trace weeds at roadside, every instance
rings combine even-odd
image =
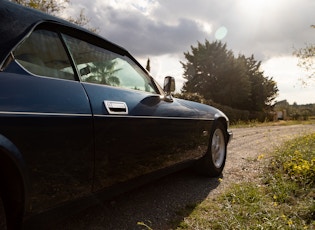
[[[308,125],[315,124],[315,120],[314,119],[310,119],[308,120],[288,120],[270,121],[260,122],[256,120],[246,121],[240,121],[232,122],[231,125],[232,128],[249,128],[253,127],[270,126],[281,126],[298,125],[302,124],[304,125]]]
[[[265,167],[260,183],[247,182],[232,185],[229,190],[220,196],[215,200],[206,200],[191,210],[190,215],[181,222],[177,229],[315,229],[315,134],[311,134],[286,143],[282,147],[275,151],[272,158],[268,162],[268,166]]]

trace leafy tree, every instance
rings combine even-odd
[[[305,47],[295,51],[294,53],[299,59],[298,66],[299,66],[307,71],[310,74],[304,78],[299,79],[301,80],[303,85],[307,85],[310,80],[315,80],[315,65],[314,61],[315,55],[315,45],[309,45]]]
[[[253,55],[247,59],[244,55],[239,55],[238,59],[237,59],[243,70],[248,77],[250,84],[250,90],[249,103],[247,109],[253,111],[262,111],[266,105],[270,105],[276,97],[278,90],[277,85],[273,78],[265,77],[263,72],[260,70],[261,62],[256,61]]]
[[[53,15],[55,15],[60,12],[66,8],[66,4],[70,2],[70,0],[64,0],[60,1],[52,0],[12,0],[12,1],[25,6],[32,8],[37,9],[46,13]]]
[[[198,43],[197,47],[191,46],[191,52],[184,53],[187,63],[181,63],[184,69],[184,78],[187,80],[182,89],[182,93],[197,93],[201,95],[207,100],[211,100],[216,103],[229,106],[235,108],[256,111],[262,111],[265,106],[270,104],[275,97],[278,90],[274,81],[270,78],[265,78],[260,70],[260,63],[255,60],[252,55],[249,59],[242,55],[235,59],[233,52],[227,49],[227,45],[217,41],[211,43],[206,40],[204,44]]]
[[[184,70],[184,77],[187,81],[182,88],[182,92],[200,93],[207,100],[211,99],[215,102],[225,104],[231,106],[233,105],[233,94],[238,92],[236,84],[231,84],[231,79],[236,76],[234,69],[236,63],[232,52],[226,49],[226,44],[219,42],[210,43],[207,39],[204,44],[198,43],[197,47],[191,46],[191,52],[184,53],[187,63],[182,63]],[[243,94],[249,93],[249,89],[244,91]]]
[[[110,60],[106,62],[96,62],[89,64],[88,65],[89,70],[92,74],[88,77],[87,77],[86,81],[100,84],[104,84],[114,86],[119,86],[120,82],[119,78],[114,75],[122,69],[117,69],[116,66],[117,62],[112,60]]]
[[[315,61],[314,63],[315,57],[315,45],[313,44],[309,44],[305,47],[294,51],[294,55],[296,55],[299,59],[298,66],[299,66],[306,70],[309,74],[306,78],[301,78],[302,84],[307,85],[310,80],[311,80],[315,81]],[[310,27],[315,28],[315,24]]]
[[[150,59],[148,57],[146,68],[146,69],[149,73],[151,69],[150,64]]]

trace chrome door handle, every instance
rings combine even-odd
[[[106,101],[105,99],[104,104],[109,114],[128,114],[128,108],[125,102],[117,101]]]

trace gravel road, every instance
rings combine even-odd
[[[260,161],[256,159],[265,158],[275,148],[281,145],[285,141],[300,135],[308,133],[315,132],[315,125],[296,125],[292,126],[276,126],[232,129],[234,136],[232,141],[228,147],[228,156],[221,183],[217,178],[209,178],[201,177],[189,169],[176,173],[117,197],[113,200],[103,203],[98,206],[90,208],[58,224],[50,225],[51,229],[83,229],[104,230],[111,229],[115,230],[132,229],[148,229],[146,226],[137,223],[142,223],[155,230],[171,229],[171,226],[175,226],[189,214],[181,211],[186,207],[197,204],[207,199],[213,199],[216,195],[220,193],[232,183],[237,182],[254,180],[261,167]]]

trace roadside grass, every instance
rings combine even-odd
[[[238,184],[234,184],[223,194],[219,196],[214,200],[206,200],[197,205],[189,205],[186,211],[188,215],[175,229],[278,229],[315,229],[315,133],[313,134],[304,136],[285,143],[272,154],[269,159],[265,159],[265,163],[262,176],[258,182],[245,182]]]
[[[304,125],[315,124],[315,120],[313,117],[307,120],[281,120],[275,121],[269,122],[271,121],[260,122],[256,120],[246,121],[239,121],[232,123],[231,124],[231,128],[244,128],[248,127],[249,128],[253,127],[268,126],[285,126],[302,124]]]

